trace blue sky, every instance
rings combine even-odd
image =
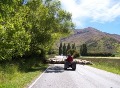
[[[76,29],[80,29],[88,27],[93,27],[103,32],[105,32],[113,34],[119,34],[120,36],[120,0],[58,0],[61,1],[62,7],[64,9],[72,14],[72,19],[76,26]]]

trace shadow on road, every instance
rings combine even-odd
[[[60,73],[64,72],[64,68],[60,66],[51,66],[53,67],[49,67],[45,72],[46,73]]]

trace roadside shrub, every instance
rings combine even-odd
[[[106,53],[87,53],[87,56],[103,56],[104,57],[113,56],[113,54],[111,53],[104,52]]]
[[[76,50],[72,49],[71,49],[67,51],[67,54],[69,54],[73,56],[75,58],[79,57],[80,55]]]
[[[74,54],[74,58],[76,58],[80,56],[81,55],[77,52]]]

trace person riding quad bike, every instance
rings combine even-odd
[[[73,61],[73,57],[70,55],[69,54],[66,60],[67,61],[71,63]]]
[[[76,70],[76,64],[77,63],[73,62],[73,57],[70,55],[69,54],[66,60],[65,59],[64,69],[67,70],[67,68],[71,67],[73,70]]]

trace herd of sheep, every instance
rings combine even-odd
[[[55,56],[57,57],[51,58],[49,58],[47,62],[51,64],[64,64],[66,57],[61,57],[63,58],[59,57]],[[90,65],[92,65],[92,62],[90,61],[79,59],[73,59],[73,61],[77,64]]]

